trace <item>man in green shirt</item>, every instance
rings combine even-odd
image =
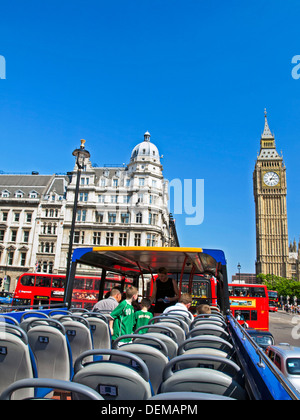
[[[111,319],[109,322],[109,324],[112,336],[112,340],[115,340],[122,335],[132,334],[135,322],[134,308],[131,303],[138,298],[138,290],[134,287],[130,286],[126,291],[126,299],[119,304],[110,314]],[[131,339],[125,339],[121,342],[129,342]]]
[[[153,318],[153,315],[149,310],[151,306],[151,302],[150,299],[144,298],[141,302],[140,307],[141,305],[141,310],[136,312],[135,315],[136,324],[135,325],[135,330],[136,330],[140,327],[147,325],[148,325],[149,321]],[[147,329],[144,329],[140,331],[139,330],[138,334],[142,334],[147,332]]]

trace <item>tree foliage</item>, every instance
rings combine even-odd
[[[272,275],[259,274],[256,279],[259,279],[261,283],[266,285],[268,290],[274,290],[278,292],[278,296],[287,296],[287,295],[291,297],[296,296],[300,299],[300,282],[294,280],[276,276]]]

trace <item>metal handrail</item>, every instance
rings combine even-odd
[[[288,394],[293,400],[300,400],[300,395],[294,387],[276,366],[271,360],[262,350],[253,339],[247,332],[238,322],[233,316],[232,314],[229,314],[229,318],[234,322],[235,326],[239,329],[243,336],[243,340],[248,340],[256,352],[260,359],[257,365],[261,368],[265,368],[266,364],[276,378],[280,383]]]

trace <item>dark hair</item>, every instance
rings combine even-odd
[[[147,298],[143,298],[140,304],[141,307],[145,307],[150,308],[151,306],[151,300]]]

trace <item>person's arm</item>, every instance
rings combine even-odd
[[[156,298],[157,288],[156,282],[154,282],[153,287],[152,296],[151,294],[150,300],[152,304],[153,304]]]
[[[109,326],[111,334],[112,337],[114,333],[113,328],[114,319],[110,319],[112,320],[109,320]]]

